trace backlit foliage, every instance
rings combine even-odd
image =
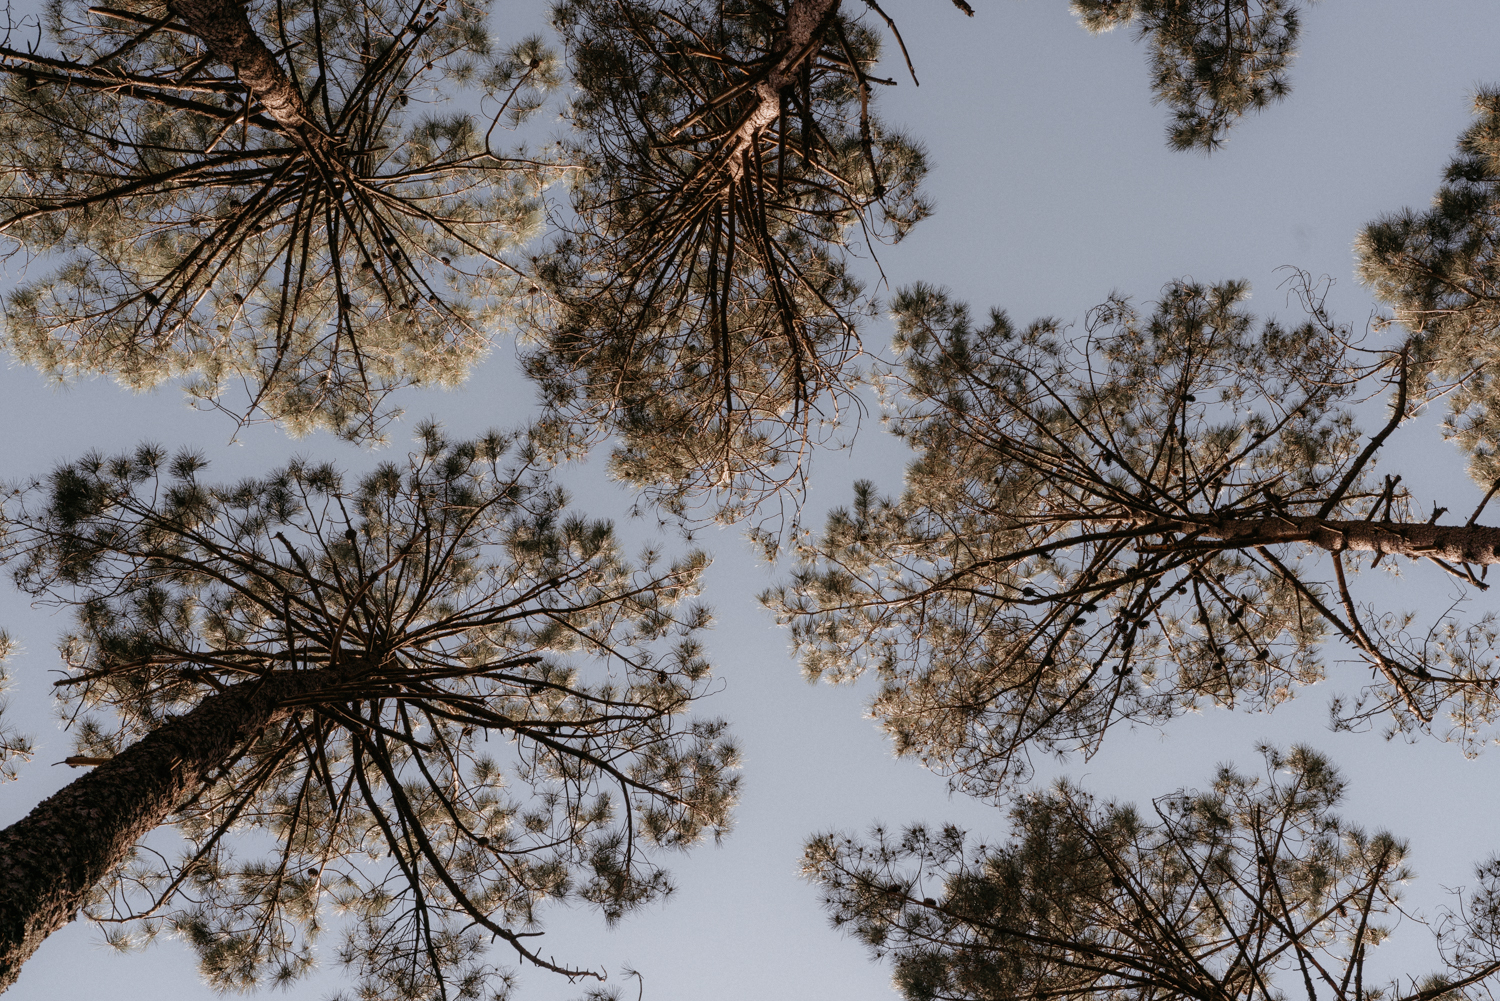
[[[1474,98],[1476,120],[1459,138],[1457,155],[1450,161],[1431,208],[1424,212],[1406,210],[1386,216],[1368,226],[1357,241],[1361,277],[1395,310],[1395,318],[1412,332],[1413,356],[1420,370],[1437,385],[1449,389],[1448,434],[1471,455],[1471,474],[1486,486],[1500,478],[1500,424],[1500,385],[1494,377],[1500,316],[1495,297],[1500,293],[1500,258],[1496,252],[1500,215],[1500,91],[1486,88]]]
[[[483,353],[516,288],[501,254],[539,232],[541,168],[495,156],[499,132],[452,101],[462,93],[493,116],[510,96],[507,114],[535,109],[540,89],[557,83],[556,66],[535,39],[504,53],[492,50],[483,0],[366,0],[332,3],[286,0],[227,5],[272,55],[279,76],[304,124],[293,128],[262,105],[263,94],[235,75],[166,5],[146,0],[107,8],[60,0],[49,5],[35,38],[21,25],[0,46],[0,231],[28,262],[28,274],[6,300],[4,347],[56,379],[105,372],[140,390],[181,375],[198,404],[280,421],[295,435],[323,426],[352,439],[371,439],[391,414],[383,398],[401,384],[456,384]]]
[[[851,240],[898,239],[929,211],[916,189],[926,167],[922,150],[869,113],[872,85],[893,83],[869,76],[880,51],[877,33],[826,0],[797,0],[783,8],[744,0],[637,3],[620,0],[569,0],[555,12],[578,88],[570,110],[576,136],[566,158],[581,165],[570,177],[574,223],[539,265],[528,366],[554,412],[583,428],[619,435],[611,469],[676,514],[708,496],[720,518],[735,519],[798,478],[809,447],[846,419],[868,301],[846,265]]]
[[[938,290],[918,285],[895,300],[903,365],[887,381],[895,429],[916,451],[901,498],[880,498],[869,484],[856,485],[854,506],[834,512],[787,585],[764,596],[791,631],[807,675],[842,682],[872,670],[882,682],[872,708],[904,754],[916,756],[968,791],[994,796],[1026,778],[1032,752],[1096,751],[1108,728],[1126,720],[1154,724],[1205,706],[1269,709],[1325,675],[1325,641],[1363,665],[1368,684],[1356,698],[1333,704],[1336,723],[1356,727],[1384,714],[1396,732],[1431,731],[1477,751],[1499,715],[1494,616],[1446,616],[1428,628],[1404,612],[1382,611],[1357,598],[1350,581],[1386,554],[1358,549],[1371,536],[1393,551],[1437,520],[1414,511],[1399,478],[1376,481],[1370,469],[1385,438],[1412,412],[1403,352],[1359,352],[1324,313],[1315,287],[1300,285],[1311,318],[1300,325],[1256,324],[1240,307],[1247,286],[1233,282],[1211,287],[1173,282],[1148,318],[1118,297],[1092,311],[1081,339],[1048,319],[1020,329],[997,310],[982,327]],[[1394,387],[1391,422],[1366,442],[1347,406]],[[1414,541],[1398,555],[1427,560],[1462,582],[1484,588],[1473,571]],[[1500,534],[1477,525],[1468,534],[1485,548],[1462,556],[1488,566]]]

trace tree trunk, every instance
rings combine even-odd
[[[1438,526],[1429,524],[1336,520],[1289,516],[1255,520],[1225,519],[1197,523],[1185,521],[1161,524],[1164,529],[1197,535],[1197,539],[1213,539],[1232,544],[1233,548],[1301,542],[1333,552],[1361,551],[1418,558],[1433,557],[1455,563],[1486,565],[1500,563],[1500,528],[1481,526]],[[1154,549],[1182,548],[1169,543],[1150,547]]]
[[[333,149],[326,134],[314,124],[302,95],[250,23],[242,5],[234,0],[173,0],[169,8],[203,42],[214,59],[230,67],[243,85],[287,135],[310,152],[328,157]]]
[[[758,105],[746,126],[752,134],[769,126],[780,115],[780,96],[783,90],[797,82],[801,66],[815,55],[824,28],[837,11],[839,0],[794,0],[787,15],[785,30],[777,41],[782,56],[774,70],[755,87]]]
[[[138,840],[161,824],[194,793],[213,770],[231,763],[250,738],[286,713],[286,701],[329,684],[345,673],[325,669],[277,674],[263,680],[249,681],[208,697],[189,712],[161,726],[117,756],[74,781],[0,833],[0,992],[12,986],[22,966],[47,936],[74,918],[92,888],[118,866]]]
[[[823,30],[837,11],[840,0],[793,0],[786,19],[786,26],[776,43],[781,55],[777,65],[754,89],[757,103],[745,121],[736,131],[730,142],[729,172],[737,179],[744,173],[744,164],[737,154],[748,146],[758,134],[776,121],[781,112],[781,93],[797,82],[802,65],[816,55]]]

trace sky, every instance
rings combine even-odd
[[[912,87],[893,45],[878,72],[903,82],[881,92],[880,115],[925,142],[933,165],[926,189],[938,210],[899,245],[879,251],[889,291],[918,279],[946,286],[980,310],[998,304],[1019,322],[1050,315],[1072,323],[1116,289],[1147,303],[1170,279],[1249,279],[1261,314],[1296,315],[1281,284],[1288,265],[1334,279],[1329,311],[1361,329],[1377,306],[1353,278],[1352,238],[1381,213],[1428,203],[1468,115],[1475,86],[1500,82],[1500,13],[1494,0],[1324,0],[1308,7],[1289,100],[1241,123],[1213,156],[1170,152],[1163,141],[1166,112],[1150,103],[1145,52],[1129,33],[1090,37],[1071,19],[1065,0],[983,0],[970,20],[943,0],[883,0],[902,30],[922,84]],[[611,928],[587,910],[546,911],[543,950],[567,961],[608,968],[627,998],[636,994],[623,969],[639,969],[650,1001],[794,998],[890,1000],[889,971],[827,925],[814,889],[797,876],[802,844],[815,831],[950,820],[993,840],[1006,829],[1003,809],[948,794],[944,780],[900,759],[865,712],[870,688],[810,685],[801,679],[786,638],[754,598],[787,570],[759,562],[735,530],[707,530],[696,541],[714,553],[705,595],[719,615],[707,649],[724,684],[705,709],[732,721],[744,752],[744,793],[731,834],[670,861],[678,892]],[[1095,758],[1043,763],[1040,782],[1067,775],[1103,797],[1139,801],[1207,781],[1219,761],[1257,769],[1256,741],[1302,742],[1329,753],[1351,782],[1344,816],[1412,840],[1410,905],[1430,914],[1500,843],[1500,748],[1471,760],[1433,739],[1387,742],[1380,732],[1332,734],[1326,725],[1329,698],[1358,689],[1360,668],[1334,660],[1326,680],[1268,716],[1219,710],[1175,720],[1166,729],[1113,733]],[[111,453],[147,440],[202,449],[222,479],[261,473],[296,454],[331,459],[355,471],[404,448],[400,425],[387,452],[371,454],[320,436],[293,442],[269,425],[234,431],[220,416],[187,411],[175,386],[136,396],[103,379],[54,390],[29,369],[0,369],[0,479],[31,478],[91,448]],[[209,999],[185,947],[171,941],[125,956],[108,949],[97,929],[77,923],[47,939],[8,996],[21,1001],[74,997]],[[79,773],[57,764],[71,749],[48,704],[60,617],[0,588],[0,623],[21,641],[7,715],[37,737],[38,755],[0,791],[0,824],[11,822]],[[431,414],[460,436],[526,421],[533,393],[515,371],[515,350],[503,341],[461,390],[405,393],[406,427]],[[850,450],[816,455],[806,512],[814,525],[861,477],[898,491],[907,455],[869,419]],[[1430,419],[1400,430],[1382,467],[1417,485],[1417,499],[1469,511],[1479,495]],[[589,514],[616,517],[627,539],[648,538],[653,526],[626,518],[630,495],[602,478],[596,464],[566,471],[565,480]],[[1395,603],[1430,612],[1451,600],[1451,582],[1438,571],[1413,567],[1386,591]],[[1375,960],[1387,976],[1425,973],[1427,932],[1406,919]],[[493,30],[500,43],[542,28],[546,5],[499,1]],[[517,998],[565,1001],[583,990],[541,970],[522,970]],[[327,997],[343,980],[335,967],[292,989],[297,999]],[[881,353],[891,331],[885,322],[869,329],[866,346]]]

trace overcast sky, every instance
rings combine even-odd
[[[1288,264],[1335,279],[1330,311],[1362,327],[1375,305],[1353,279],[1351,240],[1375,215],[1429,201],[1480,83],[1500,82],[1500,19],[1495,0],[1323,0],[1307,9],[1291,98],[1239,127],[1213,157],[1169,152],[1162,139],[1166,112],[1150,105],[1144,50],[1126,33],[1090,38],[1071,20],[1065,0],[983,0],[969,20],[944,0],[882,0],[901,27],[923,85],[912,88],[893,48],[881,72],[904,83],[881,94],[883,117],[925,141],[934,167],[927,187],[938,212],[880,260],[894,287],[920,279],[948,286],[980,310],[999,304],[1021,323],[1045,314],[1073,321],[1115,289],[1147,302],[1170,279],[1249,279],[1257,312],[1292,314],[1277,269]],[[708,647],[725,685],[707,708],[732,720],[744,749],[744,793],[735,830],[720,847],[702,846],[674,863],[678,893],[610,930],[587,911],[547,911],[543,950],[568,963],[642,970],[650,1001],[893,998],[886,969],[827,926],[812,889],[797,878],[802,841],[818,830],[954,820],[992,839],[1005,828],[1001,810],[948,795],[942,780],[893,755],[864,709],[869,690],[808,685],[801,680],[785,639],[753,598],[785,569],[757,564],[733,530],[699,535],[715,555],[707,597],[719,613]],[[1500,849],[1500,748],[1469,762],[1451,745],[1386,743],[1379,732],[1332,735],[1326,724],[1329,697],[1356,689],[1364,673],[1353,664],[1333,662],[1328,680],[1267,717],[1218,711],[1176,721],[1165,730],[1113,734],[1095,760],[1048,764],[1044,776],[1070,775],[1101,795],[1140,800],[1205,781],[1220,760],[1258,768],[1255,741],[1304,742],[1328,752],[1352,780],[1345,816],[1413,840],[1412,904],[1430,907],[1468,879],[1472,863]],[[252,427],[227,445],[232,429],[217,416],[186,411],[175,387],[136,397],[102,379],[55,392],[28,369],[0,371],[1,477],[31,477],[89,449],[122,450],[144,440],[203,449],[222,479],[261,473],[295,453],[330,458],[356,470],[380,458],[321,437],[293,443],[272,427]],[[11,998],[208,999],[186,950],[175,942],[123,957],[104,947],[97,929],[74,926],[51,937],[24,970]],[[60,765],[70,741],[52,722],[48,701],[60,621],[8,590],[0,594],[0,622],[22,641],[10,714],[38,737],[38,754],[19,780],[0,789],[0,824],[15,820],[76,773]],[[431,413],[459,436],[526,421],[531,390],[515,375],[513,349],[501,344],[462,391],[406,393],[407,424]],[[1401,431],[1384,468],[1418,485],[1416,500],[1468,511],[1479,496],[1428,420]],[[816,457],[810,511],[845,502],[857,477],[898,490],[906,455],[869,420],[853,450]],[[586,468],[569,474],[588,513],[623,518],[630,497]],[[1390,593],[1409,606],[1440,609],[1452,595],[1448,579],[1413,567]],[[1423,929],[1402,926],[1378,958],[1386,975],[1423,973]],[[544,24],[542,3],[499,3],[494,31],[502,43]],[[582,992],[548,973],[523,970],[519,999],[562,1000]],[[295,998],[325,997],[341,983],[336,969],[293,989]],[[870,348],[881,350],[890,332],[884,323],[869,331]],[[634,538],[649,526],[621,525]]]

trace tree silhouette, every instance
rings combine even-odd
[[[1408,845],[1383,831],[1368,834],[1334,814],[1344,784],[1326,759],[1302,747],[1286,753],[1264,748],[1267,777],[1259,780],[1223,766],[1209,789],[1161,796],[1145,816],[1131,806],[1099,802],[1070,784],[1025,796],[1012,811],[1012,837],[1000,846],[975,845],[953,826],[934,832],[918,826],[897,837],[878,829],[868,842],[829,834],[810,842],[804,870],[821,887],[834,924],[865,940],[877,958],[892,956],[896,986],[908,1001],[1079,998],[1145,998],[1205,1001],[1293,996],[1350,1001],[1377,996],[1402,1001],[1487,997],[1500,963],[1500,863],[1493,859],[1477,867],[1478,885],[1460,905],[1430,925],[1444,968],[1425,977],[1374,985],[1367,970],[1369,952],[1392,932],[1382,921],[1400,912],[1399,887],[1413,875],[1404,863]]]
[[[619,0],[573,0],[556,9],[578,91],[571,110],[576,136],[565,158],[579,164],[571,189],[574,221],[539,265],[528,366],[554,412],[594,438],[618,434],[612,469],[675,513],[716,494],[719,517],[736,518],[798,477],[808,444],[829,432],[853,405],[849,393],[867,301],[845,262],[854,226],[866,238],[898,239],[929,210],[916,191],[926,166],[920,147],[881,124],[870,112],[872,85],[895,83],[869,76],[880,47],[875,33],[840,11],[837,0],[793,0],[785,9],[748,0],[636,3]]]
[[[1075,341],[1053,320],[1018,329],[999,311],[981,328],[937,290],[918,285],[895,301],[903,369],[888,374],[894,427],[917,452],[901,499],[879,499],[870,484],[858,484],[853,509],[835,511],[787,585],[764,596],[791,629],[807,675],[845,681],[873,669],[883,684],[872,706],[903,754],[916,755],[966,790],[993,796],[1027,777],[1030,751],[1096,750],[1108,728],[1124,719],[1154,724],[1204,704],[1269,709],[1323,676],[1324,640],[1366,665],[1370,682],[1353,701],[1335,700],[1335,721],[1354,727],[1384,714],[1397,732],[1432,731],[1477,752],[1499,714],[1493,616],[1442,616],[1429,629],[1358,596],[1358,574],[1406,556],[1464,586],[1486,588],[1474,570],[1500,561],[1500,528],[1436,524],[1446,507],[1420,513],[1398,476],[1377,480],[1371,468],[1391,432],[1417,409],[1408,350],[1364,351],[1324,312],[1318,290],[1299,278],[1310,320],[1292,328],[1269,320],[1257,331],[1239,305],[1247,286],[1171,283],[1149,318],[1118,297],[1090,312],[1086,337]],[[1347,407],[1388,387],[1394,391],[1389,422],[1366,441]]]
[[[520,113],[537,106],[536,88],[556,83],[556,68],[534,39],[500,55],[489,48],[486,4],[469,0],[330,4],[298,0],[243,5],[222,0],[184,0],[95,8],[74,0],[51,5],[29,45],[17,26],[0,47],[0,174],[0,231],[47,272],[24,280],[6,299],[4,347],[55,378],[108,372],[138,390],[188,374],[187,393],[201,404],[280,421],[298,435],[321,425],[355,440],[379,436],[387,392],[405,383],[450,384],[464,378],[514,294],[514,274],[499,255],[539,231],[541,167],[498,157],[491,150],[492,126],[455,107],[449,96],[463,88]],[[241,382],[249,400],[224,398]]]
[[[6,513],[16,577],[33,596],[77,610],[77,629],[62,644],[79,753],[70,763],[98,766],[0,834],[6,865],[0,922],[5,985],[44,937],[83,910],[124,946],[170,929],[197,948],[208,982],[223,989],[292,981],[311,966],[311,947],[335,910],[344,912],[341,956],[370,997],[476,996],[501,973],[484,959],[489,941],[504,939],[528,962],[573,977],[603,975],[540,950],[537,909],[546,899],[587,901],[612,920],[670,888],[653,855],[724,831],[736,789],[734,748],[721,721],[684,718],[706,687],[709,668],[695,638],[710,614],[690,601],[706,560],[698,553],[668,565],[652,550],[633,563],[622,559],[608,525],[570,514],[522,441],[498,435],[455,443],[427,424],[406,469],[389,462],[349,487],[333,467],[294,463],[266,478],[215,487],[201,480],[202,459],[145,446],[132,455],[74,461],[12,499]],[[155,826],[175,823],[186,842],[175,860],[160,842],[133,848]]]

